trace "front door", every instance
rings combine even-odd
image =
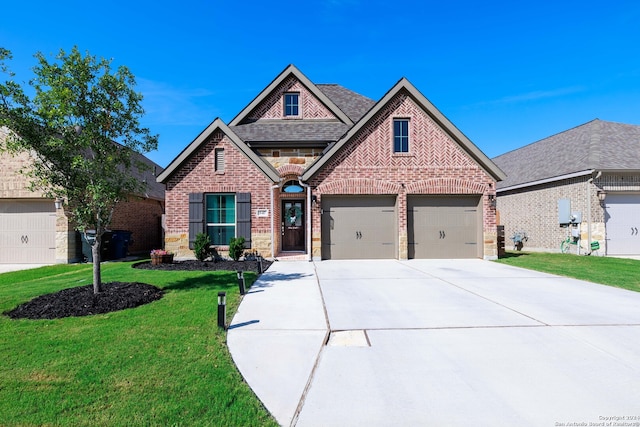
[[[303,200],[282,201],[282,220],[281,225],[282,229],[282,251],[305,251],[304,202]]]

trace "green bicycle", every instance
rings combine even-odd
[[[571,246],[573,245],[577,246],[579,241],[579,239],[577,239],[571,236],[569,236],[564,240],[562,241],[560,247],[561,253],[570,253],[571,251]]]

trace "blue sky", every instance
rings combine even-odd
[[[601,1],[458,1],[381,0],[219,1],[46,1],[37,0],[3,4],[0,45],[13,52],[12,70],[28,81],[35,51],[53,55],[61,49],[70,50],[74,45],[97,56],[113,58],[115,65],[126,65],[135,74],[147,114],[143,123],[160,136],[159,150],[147,155],[164,167],[217,116],[228,122],[291,62],[315,83],[338,83],[376,101],[402,77],[408,78],[424,95],[490,158],[597,118],[640,125],[640,4],[637,0]]]

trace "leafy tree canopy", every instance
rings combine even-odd
[[[0,83],[0,123],[12,131],[5,148],[12,152],[28,151],[32,156],[35,164],[27,173],[31,178],[32,189],[39,189],[48,197],[66,199],[69,203],[69,212],[79,230],[95,230],[98,237],[94,246],[94,263],[99,262],[100,235],[109,224],[115,204],[132,194],[143,194],[145,190],[137,172],[145,167],[140,154],[156,149],[158,137],[139,124],[145,110],[141,107],[142,95],[134,91],[135,78],[127,67],[121,66],[114,70],[109,60],[82,53],[75,47],[69,52],[61,51],[51,62],[41,53],[35,54],[37,64],[33,69],[34,77],[26,85],[17,83],[6,62],[12,58],[9,50],[0,47],[0,69],[9,79]]]

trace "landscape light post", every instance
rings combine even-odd
[[[243,273],[243,271],[239,270],[237,270],[237,272],[238,282],[240,295],[245,295],[245,281]]]
[[[218,293],[218,327],[223,328],[221,329],[226,329],[226,292],[222,291]]]

